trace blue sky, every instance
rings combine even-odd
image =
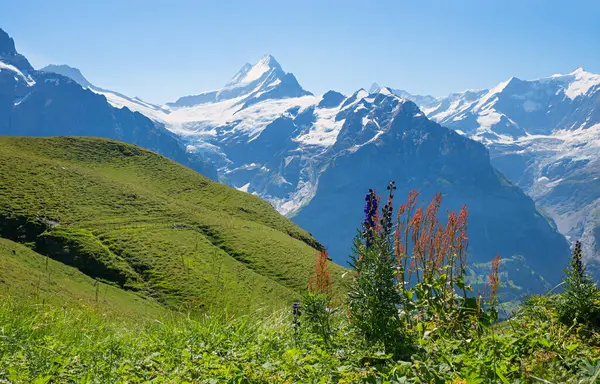
[[[303,87],[317,94],[333,89],[347,93],[375,82],[414,93],[440,95],[469,88],[489,88],[512,76],[529,79],[570,72],[581,65],[588,72],[600,73],[600,1],[504,0],[461,0],[449,1],[413,0],[280,1],[104,0],[27,0],[0,0],[0,26],[15,38],[18,50],[27,56],[36,68],[51,63],[77,66],[91,82],[99,86],[155,102],[171,101],[181,96],[222,87],[245,62],[256,62],[265,53],[273,54],[286,71],[294,73]]]

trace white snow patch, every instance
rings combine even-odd
[[[363,98],[367,98],[369,95],[369,93],[363,89],[362,89],[357,92],[356,99],[357,101],[363,99]]]
[[[513,79],[513,77],[512,77],[506,81],[499,84],[495,87],[488,91],[488,93],[480,99],[477,103],[474,108],[476,110],[481,108],[496,95],[502,92],[506,87]],[[492,102],[496,101],[497,100],[492,100]]]
[[[369,144],[376,141],[384,132],[382,131],[378,131],[373,138],[372,138],[363,144],[361,146]]]
[[[19,105],[27,99],[33,92],[34,91],[27,93],[25,96],[15,102],[14,101],[14,106],[18,106]]]
[[[254,138],[258,136],[265,127],[284,114],[289,108],[300,107],[300,111],[318,103],[319,98],[314,96],[307,96],[277,100],[267,100],[250,106],[241,110],[240,103],[245,96],[214,103],[197,105],[190,107],[179,108],[165,117],[167,128],[176,133],[184,135],[201,135],[214,128],[227,125],[235,125],[235,132],[244,134]]]
[[[370,121],[370,119],[366,116],[365,115],[362,119],[362,123],[363,129]]]
[[[96,94],[103,95],[112,106],[120,109],[127,108],[134,112],[138,112],[153,120],[165,123],[169,114],[165,113],[166,108],[161,109],[139,99],[129,99],[107,90],[101,90],[94,87],[89,87],[88,89]]]
[[[581,95],[585,95],[589,89],[595,86],[600,84],[600,75],[593,74],[585,72],[582,68],[578,68],[578,69],[570,74],[574,77],[574,80],[570,83],[568,87],[565,91],[565,95],[572,100]]]
[[[261,167],[259,164],[253,163],[249,163],[251,164],[246,164],[236,168],[227,170],[225,173],[227,174],[230,173],[237,171],[244,170],[253,170],[255,169],[268,170],[265,166]]]
[[[14,66],[0,61],[0,71],[6,70],[14,72],[16,75],[26,82],[28,86],[32,86],[35,85],[35,81],[32,79],[30,75],[26,75],[17,68]]]
[[[241,73],[228,84],[227,88],[234,88],[243,86],[253,82],[261,78],[264,74],[273,69],[269,65],[270,56],[266,55],[256,64],[250,68],[245,73]]]
[[[354,111],[355,113],[359,111],[364,109],[365,110],[367,109],[365,105],[364,104],[360,104],[359,107],[358,105]]]
[[[337,108],[331,108],[327,109],[315,109],[316,120],[312,125],[310,131],[296,138],[295,141],[308,145],[317,145],[327,147],[331,146],[336,142],[338,134],[342,128],[345,121],[344,119],[337,121],[334,119],[339,111]]]
[[[488,110],[482,111],[479,115],[477,119],[478,124],[480,125],[480,129],[482,128],[488,131],[491,127],[500,122],[502,115],[497,112],[493,109]]]
[[[248,189],[250,185],[250,183],[248,183],[240,187],[236,187],[236,189],[244,192],[248,193]]]
[[[281,214],[289,217],[297,212],[304,206],[310,202],[317,192],[317,183],[313,183],[309,181],[300,181],[297,186],[296,192],[287,198],[280,198],[266,197],[266,200],[272,203],[276,210],[280,212]]]
[[[451,102],[447,109],[437,113],[433,113],[440,107],[438,106],[428,109],[423,109],[423,112],[430,118],[434,120],[439,122],[454,115],[462,112],[463,113],[472,106],[474,102],[468,102],[462,99],[456,99]]]

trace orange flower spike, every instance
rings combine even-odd
[[[495,302],[499,285],[499,275],[500,255],[498,254],[492,261],[492,266],[489,277],[489,282],[488,282],[490,290],[490,301]]]
[[[435,265],[435,269],[439,271],[442,266],[443,266],[445,258],[445,254],[446,246],[444,236],[445,233],[443,224],[439,224],[437,232],[435,238],[435,252],[436,256]]]
[[[492,264],[489,276],[488,275],[488,280],[486,283],[487,290],[490,306],[491,304],[492,308],[497,301],[497,294],[499,286],[499,274],[500,256],[499,254],[492,260]]]
[[[331,293],[332,287],[332,280],[331,275],[329,271],[328,257],[328,253],[326,249],[323,249],[317,256],[314,272],[309,281],[309,289],[314,292],[324,293],[327,294]]]
[[[400,216],[398,216],[396,231],[394,233],[394,254],[399,263],[403,257],[404,253],[404,247],[402,242],[401,235],[403,231],[403,227],[404,223],[400,220]]]
[[[458,225],[458,235],[459,235],[457,251],[458,256],[458,262],[461,269],[466,268],[467,263],[465,257],[467,252],[468,244],[467,228],[468,212],[466,205],[463,205],[459,213],[457,227]]]
[[[419,192],[415,190],[411,190],[408,195],[408,200],[407,202],[409,211],[413,209],[416,204],[417,199],[419,195]]]
[[[422,211],[421,207],[418,207],[411,220],[410,221],[410,225],[412,232],[412,239],[414,244],[416,244],[419,240],[419,239],[421,232],[422,215]]]

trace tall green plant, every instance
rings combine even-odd
[[[581,242],[577,241],[575,245],[569,265],[565,272],[565,290],[559,308],[560,320],[567,324],[577,323],[593,327],[600,327],[600,298],[599,291],[591,277],[587,272],[587,268],[583,261]]]
[[[364,338],[368,345],[382,344],[386,353],[397,353],[402,340],[402,326],[398,311],[402,301],[400,293],[396,286],[397,269],[392,247],[392,205],[393,193],[396,187],[392,181],[388,187],[388,200],[379,216],[378,210],[379,200],[374,191],[370,190],[365,199],[365,216],[362,228],[354,239],[353,252],[350,265],[354,272],[354,276],[348,296],[348,300],[351,323],[356,331]]]

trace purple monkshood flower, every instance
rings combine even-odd
[[[293,326],[296,328],[300,326],[300,319],[301,313],[300,309],[301,307],[299,302],[295,301],[292,306],[293,322]]]
[[[300,314],[300,306],[299,302],[295,301],[292,306],[293,314],[295,316],[301,315]]]
[[[374,191],[370,189],[368,194],[366,195],[365,200],[366,201],[364,210],[365,216],[364,220],[363,225],[364,234],[366,238],[366,245],[368,248],[371,244],[371,242],[376,223],[375,224],[375,219],[377,215],[378,206],[378,202]]]
[[[364,211],[365,217],[363,223],[363,235],[366,240],[366,246],[370,247],[372,243],[373,239],[376,234],[376,219],[378,211],[378,202],[377,197],[374,191],[371,188],[365,198],[365,204]],[[393,227],[393,212],[392,203],[394,192],[396,189],[395,181],[391,181],[387,187],[389,194],[388,201],[383,208],[383,214],[380,222],[385,236],[389,235],[392,231]]]

